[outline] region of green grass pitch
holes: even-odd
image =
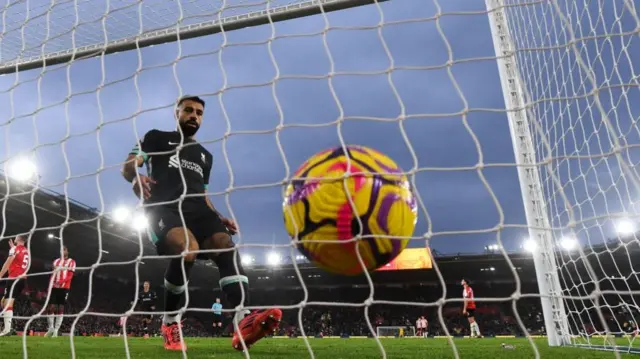
[[[484,338],[480,339],[454,339],[460,358],[506,359],[534,358],[533,348],[526,339],[500,338]],[[308,339],[317,359],[358,359],[383,358],[374,339]],[[447,339],[380,339],[389,359],[454,358],[452,349]],[[126,357],[124,338],[74,337],[76,359],[113,359]],[[250,350],[251,358],[287,359],[311,358],[302,339],[287,339],[269,338],[260,342]],[[229,339],[187,338],[188,349],[187,358],[244,358],[243,354],[232,349]],[[38,337],[27,337],[27,350],[28,358],[45,359],[71,358],[71,345],[69,337],[50,338]],[[129,338],[128,342],[130,358],[182,358],[182,353],[166,352],[162,347],[162,340],[158,338],[147,339]],[[571,348],[551,348],[546,345],[546,339],[534,339],[542,358],[614,358],[614,352]],[[0,358],[5,359],[24,358],[22,337],[0,338]],[[501,343],[513,345],[515,349],[503,349]],[[630,358],[634,354],[621,354],[623,358]]]

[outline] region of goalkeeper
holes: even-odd
[[[166,350],[187,350],[181,334],[179,309],[187,287],[188,280],[196,258],[213,260],[220,271],[219,283],[231,306],[248,305],[248,279],[239,260],[234,260],[235,251],[231,236],[237,232],[237,226],[234,221],[223,216],[215,209],[206,194],[213,159],[211,154],[195,140],[194,136],[202,124],[205,105],[205,101],[196,96],[184,96],[177,101],[175,109],[177,131],[166,132],[153,129],[146,133],[140,144],[130,152],[122,171],[123,177],[133,185],[134,193],[144,200],[146,214],[150,221],[149,236],[156,246],[159,255],[175,256],[187,251],[182,257],[171,258],[165,276],[165,298],[162,331]],[[236,318],[239,322],[240,333],[234,333],[232,344],[235,349],[242,350],[240,335],[247,347],[276,330],[283,314],[280,309],[268,309],[250,314],[246,311],[236,312]],[[147,176],[138,173],[137,168],[146,164]],[[197,253],[201,250],[225,250],[213,253]]]

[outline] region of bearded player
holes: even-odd
[[[28,250],[25,246],[27,239],[23,236],[16,236],[15,241],[9,240],[10,250],[9,255],[0,271],[0,279],[8,273],[8,279],[5,283],[4,295],[1,302],[2,306],[2,312],[4,319],[4,327],[0,334],[0,336],[4,336],[9,335],[12,331],[13,308],[15,300],[21,293],[25,285],[25,280],[24,276],[29,266],[29,255]]]
[[[469,285],[466,279],[462,279],[461,284],[463,287],[463,292],[464,304],[462,312],[467,318],[470,325],[470,331],[471,337],[481,337],[480,330],[478,325],[475,319],[475,315],[476,305],[474,299],[474,294],[472,289]]]
[[[165,274],[165,298],[162,330],[166,350],[186,350],[182,335],[178,310],[187,289],[187,283],[196,258],[209,259],[215,262],[220,272],[220,286],[232,307],[248,304],[248,279],[236,254],[231,236],[239,229],[234,221],[223,216],[215,209],[206,194],[213,159],[211,154],[195,140],[194,136],[202,124],[205,105],[205,101],[196,96],[184,96],[178,100],[174,111],[179,126],[176,131],[167,132],[156,130],[147,132],[140,144],[131,151],[123,168],[123,177],[133,185],[134,193],[144,200],[146,214],[150,221],[149,236],[156,246],[159,255],[179,255],[188,250],[182,257],[172,258]],[[248,347],[275,330],[279,325],[283,312],[277,308],[250,313],[246,311],[238,311],[235,318],[241,333],[235,332],[231,346],[242,351],[241,336]],[[137,168],[147,164],[147,175],[138,174]],[[214,253],[196,253],[200,250],[226,250]]]
[[[70,289],[71,284],[76,268],[76,261],[69,257],[68,248],[64,245],[62,252],[62,256],[53,261],[53,273],[51,277],[51,288],[50,303],[47,309],[48,318],[48,330],[45,337],[57,337],[63,321],[64,311]]]

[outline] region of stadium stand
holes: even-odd
[[[15,306],[20,319],[15,326],[21,331],[28,317],[38,312],[45,301],[51,263],[59,254],[59,242],[49,239],[49,233],[62,238],[78,266],[65,313],[75,319],[79,313],[93,312],[101,315],[81,315],[75,326],[75,334],[83,336],[122,334],[118,319],[130,308],[136,289],[145,280],[149,280],[159,294],[165,265],[156,259],[135,260],[140,254],[155,255],[154,248],[146,239],[100,215],[98,211],[73,201],[66,201],[64,196],[53,192],[40,190],[25,184],[14,184],[0,178],[0,194],[2,198],[4,239],[19,233],[32,232],[30,247],[33,259],[26,288]],[[436,301],[443,298],[460,298],[459,278],[465,277],[471,282],[479,302],[476,314],[481,322],[484,336],[513,335],[523,334],[515,319],[519,315],[530,334],[545,334],[539,299],[524,297],[515,302],[509,299],[519,287],[521,294],[536,293],[535,271],[530,255],[519,253],[509,255],[510,263],[501,254],[489,253],[480,255],[463,255],[435,256],[435,262],[446,281],[442,283],[434,270],[385,271],[372,273],[375,300],[400,302],[405,301],[416,302],[422,305],[374,304],[369,308],[369,318],[373,326],[410,326],[420,314],[428,318],[430,335],[443,335]],[[302,309],[304,334],[311,336],[372,336],[365,318],[364,302],[372,292],[364,277],[346,277],[331,275],[307,263],[297,265],[303,278],[298,277],[293,265],[251,267],[248,272],[252,287],[253,305],[296,305],[303,299],[302,279],[308,291],[308,305]],[[214,266],[198,265],[193,274],[197,287],[190,287],[190,308],[209,308],[216,297],[223,297],[217,288],[218,274]],[[590,261],[598,261],[596,269],[617,266],[621,273],[632,273],[629,258],[639,258],[640,252],[637,242],[631,241],[617,248],[606,248],[611,255],[599,256],[599,249],[595,247],[587,255]],[[210,312],[187,312],[184,330],[187,336],[213,336]],[[451,334],[461,336],[468,335],[468,326],[460,314],[461,302],[451,302],[442,307],[442,316]],[[286,309],[278,336],[298,336],[302,334],[298,319],[299,309]],[[622,306],[611,305],[605,316],[610,326],[622,325],[625,332],[632,332],[631,319]],[[575,292],[589,293],[593,286],[582,261],[576,261],[574,270],[585,276],[576,282]],[[135,336],[142,332],[138,315],[132,315],[127,321],[127,331]],[[46,332],[46,318],[32,321],[29,331],[36,335]],[[8,248],[7,240],[0,242],[0,259],[4,261]],[[344,305],[322,306],[312,304],[323,301],[348,303]],[[65,320],[61,332],[68,333],[74,320]],[[482,301],[483,293],[491,293],[494,302]],[[600,284],[625,283],[623,277]],[[230,313],[226,313],[226,326],[230,326]],[[586,331],[598,331],[603,328],[587,327]],[[518,274],[521,283],[516,283],[514,273]],[[63,228],[62,233],[54,232],[53,228]],[[159,317],[153,323],[159,328]],[[501,295],[504,301],[494,301]]]

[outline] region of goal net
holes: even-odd
[[[484,1],[362,0],[108,0],[11,0],[0,6],[0,160],[2,165],[0,259],[9,251],[9,240],[20,234],[28,236],[27,285],[15,305],[13,327],[23,338],[10,349],[36,358],[51,345],[28,338],[46,332],[53,296],[50,283],[52,264],[66,245],[77,266],[59,332],[72,338],[69,355],[91,356],[79,337],[122,334],[127,357],[131,357],[128,335],[157,334],[162,314],[163,274],[167,265],[145,232],[150,222],[119,172],[128,152],[150,129],[175,130],[174,103],[183,94],[201,95],[208,103],[197,139],[215,158],[208,193],[215,207],[239,223],[242,230],[234,239],[251,281],[251,308],[282,307],[285,315],[276,336],[302,337],[304,350],[291,356],[332,356],[331,350],[306,339],[313,336],[374,337],[376,351],[394,358],[394,349],[379,337],[415,336],[415,319],[426,316],[430,334],[449,339],[454,356],[465,343],[451,338],[469,336],[469,322],[462,314],[461,277],[471,280],[481,334],[547,338],[523,343],[537,353],[539,346],[578,346],[599,349],[633,351],[640,318],[639,217],[640,74],[640,16],[634,0],[488,0]],[[409,176],[419,203],[419,219],[410,247],[429,247],[437,254],[432,270],[390,277],[378,271],[352,281],[325,275],[295,251],[282,225],[282,189],[298,166],[317,151],[349,144],[367,145],[393,158]],[[188,284],[183,333],[187,336],[227,335],[234,308],[226,307],[212,263],[198,262]],[[159,294],[153,313],[138,306],[144,280]],[[224,331],[213,327],[212,305],[222,297]]]
[[[376,335],[379,337],[390,337],[394,338],[415,337],[416,335],[416,331],[414,326],[377,326],[376,329]]]
[[[548,261],[546,274],[538,271],[538,281],[546,280],[550,295],[563,296],[562,302],[551,303],[548,308],[555,321],[555,330],[568,336],[568,343],[601,348],[632,347],[639,320],[638,292],[639,284],[637,261],[640,255],[637,236],[638,184],[638,121],[640,114],[635,103],[639,97],[637,61],[633,60],[640,49],[637,39],[639,19],[636,5],[631,1],[593,2],[554,1],[525,5],[518,1],[504,1],[507,27],[500,28],[498,19],[494,24],[494,41],[499,55],[512,51],[515,56],[506,58],[501,62],[505,97],[517,111],[511,115],[514,126],[529,126],[528,132],[514,127],[511,133],[530,134],[531,139],[524,138],[516,152],[522,163],[534,165],[534,169],[522,168],[521,183],[529,225],[540,225],[550,229],[547,233],[532,231],[535,237],[527,242],[531,251],[543,253],[536,264]],[[614,342],[613,337],[625,338]]]

